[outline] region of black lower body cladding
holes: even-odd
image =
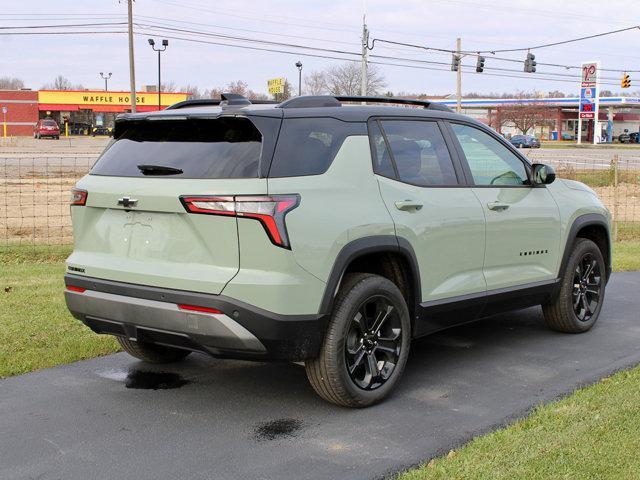
[[[266,311],[224,296],[139,285],[69,274],[65,276],[65,285],[86,289],[85,294],[66,290],[67,306],[72,314],[96,332],[122,336],[149,343],[154,343],[205,352],[217,357],[257,360],[303,361],[317,356],[323,339],[327,321],[327,315],[281,315]],[[155,325],[136,321],[135,315],[128,317],[122,314],[122,308],[113,308],[113,315],[105,308],[93,312],[89,301],[82,301],[83,295],[98,291],[108,297],[103,302],[116,297],[135,304],[134,312],[145,307],[143,302],[148,301],[156,305],[194,305],[221,311],[227,318],[226,323],[237,324],[236,330],[241,330],[240,336],[251,337],[250,341],[244,341],[190,330],[185,324],[176,328],[166,327],[177,323],[166,322]]]

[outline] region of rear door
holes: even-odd
[[[443,134],[441,122],[433,120],[404,119],[382,119],[369,122],[374,162],[374,170],[378,175],[381,194],[395,224],[397,237],[408,241],[414,249],[420,269],[422,303],[470,294],[483,294],[486,288],[482,270],[485,246],[485,221],[482,207],[470,188],[463,185],[462,172],[456,162],[455,152],[449,151]],[[451,324],[457,320],[451,317]]]
[[[546,186],[531,187],[529,166],[500,140],[497,136],[475,126],[451,122],[450,126],[464,161],[463,165],[473,185],[473,192],[480,201],[486,216],[486,250],[484,270],[488,290],[492,290],[554,279],[559,256],[560,240],[560,224],[559,209]]]
[[[258,177],[264,145],[263,136],[272,134],[260,131],[251,120],[242,117],[226,118],[212,119],[186,119],[125,122],[116,128],[115,140],[100,157],[89,174],[76,186],[87,191],[86,206],[72,206],[74,233],[74,252],[68,260],[69,271],[93,277],[146,285],[218,294],[239,270],[239,256],[237,219],[234,215],[188,213],[183,199],[195,196],[209,196],[208,209],[219,199],[222,211],[232,204],[235,195],[264,195],[267,191],[266,179]],[[273,121],[277,130],[280,119],[268,119]]]

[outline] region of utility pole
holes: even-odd
[[[362,97],[367,95],[367,77],[368,47],[368,42],[369,32],[366,23],[366,14],[364,14],[363,17],[362,45],[361,75],[361,86],[360,91]]]
[[[456,85],[456,99],[457,97],[456,112],[461,114],[461,99],[462,77],[462,65],[460,61],[456,74],[457,74]],[[456,49],[458,58],[462,59],[461,48],[461,38],[457,38],[456,43]]]
[[[133,27],[132,20],[133,12],[132,5],[134,0],[127,0],[128,8],[128,33],[129,55],[130,76],[131,102],[131,110],[134,114],[136,111],[136,88],[135,75],[134,56],[133,33]]]

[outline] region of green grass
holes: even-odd
[[[116,341],[110,337],[96,335],[69,314],[64,302],[63,291],[64,260],[70,251],[69,247],[17,247],[0,247],[0,378],[112,353],[118,350]]]
[[[640,270],[640,240],[630,240],[626,241],[621,241],[613,244],[613,271],[636,271]]]
[[[475,439],[457,451],[432,461],[421,467],[399,475],[400,480],[459,479],[599,479],[640,479],[640,410],[640,367],[608,377],[597,384],[577,391],[565,399],[535,409],[531,415],[508,427]]]

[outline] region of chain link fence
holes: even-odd
[[[70,191],[77,180],[89,171],[97,155],[92,153],[82,155],[40,156],[0,156],[0,245],[26,244],[31,245],[59,245],[72,243],[72,233],[69,202]],[[618,240],[640,239],[640,152],[622,150],[618,153],[584,150],[577,153],[550,149],[538,149],[526,151],[531,161],[553,165],[559,177],[581,181],[593,188],[614,216],[613,237]]]

